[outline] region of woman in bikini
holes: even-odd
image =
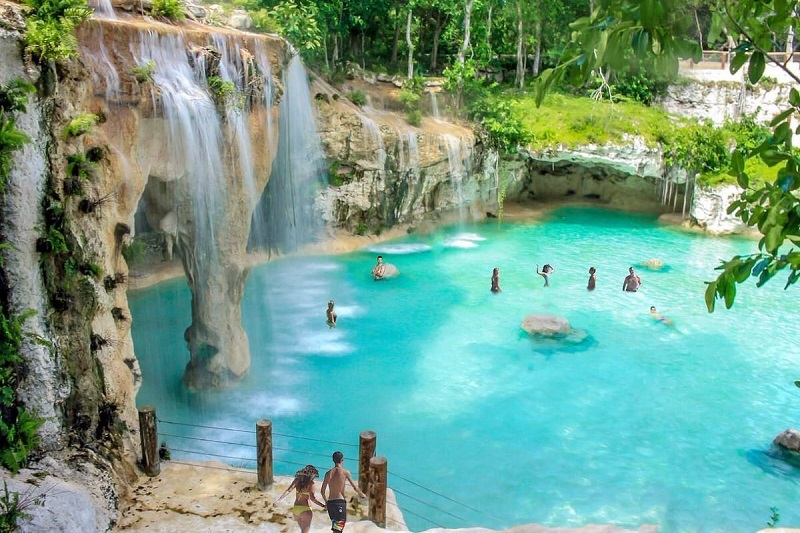
[[[549,264],[545,264],[541,271],[539,270],[539,266],[540,265],[536,264],[536,273],[544,278],[544,286],[547,287],[549,286],[549,276],[556,270]]]
[[[306,533],[309,531],[312,519],[312,512],[309,500],[319,505],[324,511],[325,505],[317,499],[314,493],[314,480],[319,474],[316,468],[312,465],[309,465],[296,472],[294,480],[277,501],[279,501],[289,492],[294,488],[296,491],[296,498],[292,510],[296,520],[301,529],[301,533]]]

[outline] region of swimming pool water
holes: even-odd
[[[786,428],[800,425],[800,349],[798,288],[783,289],[779,278],[759,290],[751,283],[741,286],[734,309],[707,314],[702,293],[720,259],[755,251],[753,241],[692,235],[658,225],[653,217],[585,208],[564,208],[539,222],[499,224],[495,221],[443,229],[341,256],[284,258],[252,269],[242,305],[252,356],[251,370],[239,387],[195,394],[182,388],[181,379],[188,355],[182,333],[190,322],[190,294],[184,280],[171,281],[130,295],[135,349],[145,378],[137,402],[156,405],[161,420],[251,430],[259,417],[273,420],[276,473],[290,474],[307,461],[328,469],[332,452],[341,447],[348,467],[357,473],[357,448],[322,441],[357,444],[359,431],[376,430],[379,454],[388,457],[389,479],[411,530],[481,526],[497,528],[532,522],[561,527],[610,522],[627,528],[655,522],[662,532],[753,531],[766,526],[771,507],[778,507],[782,525],[800,525],[800,468],[772,449],[771,439]],[[188,451],[243,458],[229,462],[253,467],[254,448],[179,438],[187,436],[254,445],[253,435],[161,423],[174,458],[215,459]],[[533,342],[519,327],[525,315],[535,312],[561,315],[590,335],[583,344]],[[621,292],[628,267],[654,257],[668,265],[660,272],[637,269],[644,283],[638,293]],[[375,283],[369,274],[378,253],[401,270],[398,278]],[[324,324],[327,300],[335,299],[340,327],[331,330]],[[555,266],[548,289],[535,273],[535,263]],[[652,304],[676,323],[672,328],[653,320],[647,312]],[[490,294],[490,275],[494,266],[500,267],[502,294]],[[587,292],[588,267],[597,267],[597,290]]]

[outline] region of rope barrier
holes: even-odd
[[[428,488],[413,481],[403,477],[389,470],[389,475],[395,477],[427,491],[440,497],[447,500],[462,506],[472,511],[480,514],[484,514],[483,512],[476,509],[468,505],[451,498],[445,495]],[[496,516],[492,518],[498,519]]]
[[[161,433],[158,435],[169,437],[178,438],[208,442],[239,446],[251,447],[252,448],[257,448],[256,445],[240,443],[236,443],[216,440],[212,439],[208,439],[197,437],[184,436],[178,435],[174,435],[166,433]]]
[[[444,528],[444,526],[436,522],[407,509],[402,511],[405,515],[405,513],[410,514],[427,522],[432,524],[440,528]]]
[[[245,469],[234,467],[230,467],[226,468],[192,463],[189,463],[176,460],[170,460],[165,462],[183,465],[187,466],[204,468],[220,470],[227,471],[233,471],[242,473],[255,474],[256,471],[249,469]]]
[[[395,488],[391,489],[396,493],[404,496],[421,504],[429,507],[444,514],[448,515],[461,521],[465,521],[464,519],[456,515],[423,501],[417,498],[411,496]]]
[[[293,450],[289,448],[285,448],[274,446],[273,445],[273,449],[276,450],[286,451],[292,453],[296,453],[316,456],[323,457],[330,459],[330,454],[324,454],[315,452],[311,452],[302,450]]]
[[[186,453],[190,453],[200,455],[210,456],[229,459],[237,461],[243,461],[256,462],[256,459],[244,458],[210,453],[185,450],[182,449],[172,448],[171,451],[174,451]]]
[[[249,430],[238,429],[219,427],[211,426],[207,426],[189,423],[175,422],[164,420],[157,418],[159,423],[163,423],[190,427],[203,428],[234,432],[240,432],[244,433],[255,434],[255,431]]]
[[[278,433],[273,431],[273,435],[291,438],[311,441],[325,443],[329,444],[333,444],[358,448],[358,445],[350,443],[345,443],[341,442],[318,439],[308,437],[293,435]]]

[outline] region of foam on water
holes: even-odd
[[[465,248],[463,249],[472,248],[476,248],[479,246],[474,241],[470,240],[455,238],[450,238],[445,241],[445,246],[452,248]]]
[[[420,243],[384,243],[367,248],[368,251],[381,254],[393,254],[397,255],[410,254],[416,254],[429,251],[433,248],[431,245]]]

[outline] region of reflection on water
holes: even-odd
[[[789,460],[761,452],[780,431],[797,423],[798,392],[792,384],[800,367],[800,331],[782,325],[797,323],[796,290],[783,291],[780,282],[757,290],[750,283],[740,287],[735,308],[708,315],[703,301],[704,281],[712,278],[719,259],[753,251],[754,242],[691,236],[658,226],[653,218],[588,209],[562,209],[544,223],[503,225],[492,222],[408,238],[344,256],[286,258],[252,269],[242,306],[244,325],[251,343],[252,368],[236,389],[198,393],[184,391],[179,381],[188,356],[182,336],[191,305],[185,283],[171,282],[131,296],[135,347],[145,376],[138,402],[156,404],[160,419],[252,431],[257,418],[270,418],[275,426],[275,472],[286,475],[311,460],[324,469],[333,450],[342,448],[353,471],[359,432],[370,428],[378,433],[378,453],[389,459],[390,484],[411,497],[400,496],[400,506],[424,518],[406,515],[412,530],[429,529],[428,519],[449,527],[476,525],[499,528],[533,521],[561,527],[610,522],[627,528],[657,522],[661,531],[751,531],[762,527],[770,507],[779,507],[783,524],[800,524],[800,469]],[[519,327],[529,313],[558,314],[590,336],[583,343],[533,342]],[[621,292],[628,266],[656,257],[672,266],[668,271],[641,271],[643,286],[638,293]],[[166,438],[172,447],[245,458],[253,449],[212,443]],[[377,252],[400,267],[401,276],[376,284],[369,275]],[[335,330],[325,326],[326,303],[335,299],[339,320]],[[551,263],[556,269],[545,289],[534,264]],[[501,268],[502,294],[490,293],[490,275],[494,266]],[[205,430],[175,425],[170,434],[204,438]],[[648,315],[651,304],[676,323],[672,329]],[[586,291],[589,266],[597,268],[597,290]],[[215,440],[253,444],[250,434],[221,438]],[[470,507],[426,493],[405,478]],[[472,248],[449,247],[452,241],[472,242]],[[434,505],[445,512],[435,511],[412,498]]]

